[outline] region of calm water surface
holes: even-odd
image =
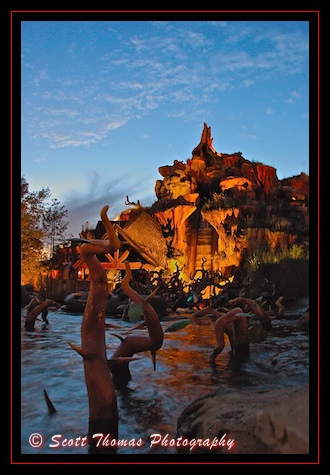
[[[164,334],[163,346],[157,353],[157,365],[154,371],[149,353],[139,353],[140,360],[129,363],[132,379],[123,391],[117,391],[119,415],[119,438],[128,440],[141,439],[146,443],[141,447],[120,448],[118,453],[127,454],[165,453],[160,449],[150,448],[149,438],[151,434],[160,434],[175,438],[178,417],[189,404],[198,398],[222,388],[238,388],[260,385],[268,372],[273,371],[272,364],[266,365],[274,355],[302,351],[304,343],[308,342],[308,336],[296,331],[293,345],[291,331],[281,327],[281,331],[270,335],[261,343],[251,343],[250,356],[238,364],[234,364],[228,341],[215,366],[210,366],[208,359],[215,345],[213,325],[205,326],[189,325],[176,332]],[[22,309],[21,328],[21,454],[88,454],[88,446],[63,446],[61,441],[87,436],[89,411],[82,358],[68,345],[68,341],[80,346],[81,342],[80,331],[82,315],[68,313],[63,311],[49,312],[47,324],[36,320],[35,331],[25,331]],[[107,318],[105,322],[119,325],[121,329],[106,328],[106,341],[109,358],[118,345],[120,340],[111,333],[123,333],[134,325],[130,322],[125,322],[118,318]],[[302,354],[298,355],[297,366],[291,369],[297,379],[308,378],[308,366]],[[31,445],[31,434],[41,434],[43,442],[37,449]],[[44,396],[45,389],[56,409],[53,415],[49,414]],[[166,453],[176,453],[175,448],[166,448]],[[162,322],[164,329],[172,322],[168,320]],[[49,447],[59,441],[59,447]],[[285,359],[280,362],[285,365]]]

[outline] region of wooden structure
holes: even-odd
[[[115,231],[121,242],[121,247],[112,253],[108,253],[103,256],[98,256],[102,266],[106,271],[114,271],[114,272],[108,272],[109,283],[115,280],[115,271],[118,271],[121,275],[125,268],[125,261],[129,261],[131,270],[136,270],[143,269],[147,271],[152,271],[163,266],[166,262],[166,256],[167,248],[165,240],[163,237],[161,228],[158,222],[153,219],[150,215],[142,211],[133,219],[121,226],[121,222],[111,221]],[[79,258],[71,267],[78,271],[78,278],[82,280],[89,280],[89,271],[83,259]],[[102,224],[100,221],[93,233],[93,239],[106,239],[107,235],[102,228]],[[84,232],[79,235],[85,237]]]

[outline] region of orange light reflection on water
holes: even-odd
[[[216,341],[214,331],[214,325],[210,321],[210,325],[199,326],[195,324],[192,324],[179,331],[171,333],[165,333],[163,346],[157,353],[157,364],[161,367],[163,366],[167,368],[158,380],[158,385],[169,387],[176,391],[183,391],[188,382],[188,387],[201,385],[212,386],[218,380],[216,372],[220,371],[223,379],[223,372],[227,368],[231,353],[231,350],[228,338],[225,336],[226,346],[217,359],[216,365],[211,365],[209,361],[210,356],[216,345]],[[177,344],[182,340],[182,346]]]

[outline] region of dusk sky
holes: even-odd
[[[215,150],[220,153],[242,152],[243,158],[275,167],[279,179],[309,172],[309,21],[230,21],[214,15],[215,20],[164,21],[156,20],[139,21],[21,21],[21,174],[28,182],[30,192],[49,187],[52,196],[67,208],[70,225],[66,233],[78,236],[87,221],[91,227],[96,226],[102,206],[109,205],[108,217],[113,220],[119,212],[128,208],[125,204],[126,194],[132,202],[139,200],[143,206],[149,206],[157,200],[154,190],[156,180],[162,178],[158,171],[159,166],[172,165],[174,160],[186,161],[200,141],[204,121],[210,127]]]

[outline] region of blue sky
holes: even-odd
[[[139,200],[143,206],[150,206],[156,199],[154,188],[157,179],[163,179],[157,170],[160,166],[173,164],[174,160],[187,160],[200,140],[204,121],[210,126],[215,150],[224,153],[242,152],[244,158],[276,167],[279,179],[309,172],[309,21],[187,21],[163,21],[156,19],[147,21],[78,21],[21,21],[21,174],[28,182],[30,192],[48,187],[55,198],[68,209],[69,233],[77,236],[86,222],[92,227],[96,225],[102,206],[109,205],[109,219],[126,209],[126,194],[132,202]]]

